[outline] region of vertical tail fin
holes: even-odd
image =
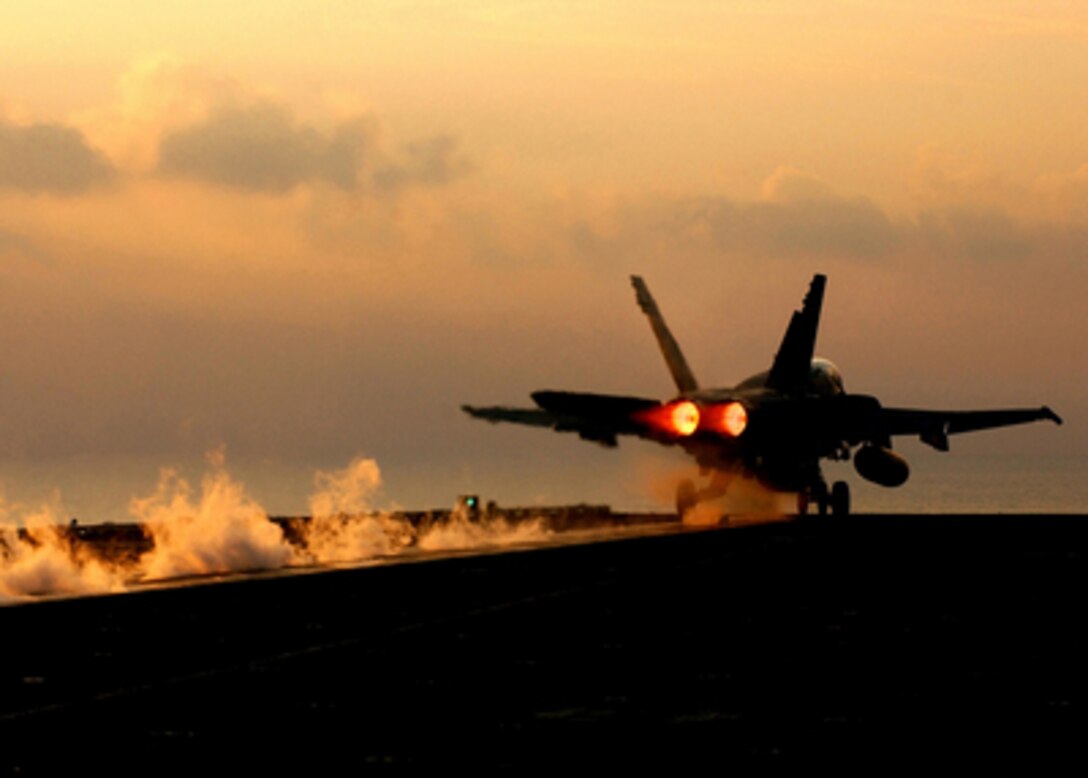
[[[677,388],[682,393],[697,391],[698,384],[683,355],[679,346],[666,325],[655,302],[642,278],[638,276],[631,276],[632,284],[636,292],[636,299],[642,311],[647,315],[653,331]]]
[[[796,391],[804,385],[808,377],[814,352],[826,282],[826,276],[817,273],[813,278],[800,310],[794,312],[773,363],[767,383],[769,387],[785,392]]]

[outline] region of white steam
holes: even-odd
[[[64,514],[57,498],[36,508],[9,503],[0,494],[0,601],[54,593],[72,594],[119,590],[123,588],[123,570],[94,557],[88,550],[75,545],[60,519]],[[21,534],[17,524],[25,526]]]
[[[682,517],[685,524],[700,526],[711,526],[725,523],[742,524],[781,520],[797,513],[797,494],[773,491],[752,478],[736,475],[729,478],[724,494],[711,499],[701,500]],[[659,461],[645,463],[642,472],[645,489],[654,500],[671,509],[675,506],[675,497],[681,482],[692,477],[690,468],[663,466]]]
[[[429,524],[419,535],[417,542],[418,547],[426,551],[449,550],[460,550],[474,548],[503,547],[546,540],[553,533],[542,518],[535,518],[527,521],[511,522],[501,516],[473,518],[459,505],[446,519]]]
[[[303,541],[308,555],[316,562],[340,562],[357,560],[396,553],[412,542],[413,532],[411,525],[386,513],[375,512],[372,507],[372,500],[380,488],[381,478],[377,463],[372,459],[357,457],[344,469],[330,472],[318,471],[315,475],[316,492],[309,499],[311,519],[303,530]]]
[[[97,557],[93,544],[80,542],[72,529],[64,526],[58,500],[33,510],[7,504],[0,495],[0,601],[46,594],[121,591],[134,582],[198,575],[275,569],[293,565],[352,562],[399,554],[411,548],[427,551],[502,547],[546,540],[552,533],[542,518],[513,522],[499,516],[470,516],[463,508],[415,523],[399,513],[376,510],[373,505],[381,486],[381,473],[375,460],[357,456],[342,470],[315,473],[315,491],[309,498],[311,518],[291,525],[297,532],[289,539],[284,530],[227,470],[222,448],[208,454],[208,468],[197,491],[173,469],[163,470],[153,494],[130,500],[129,513],[140,525],[151,548],[123,563]]]
[[[154,543],[154,548],[139,559],[142,577],[156,579],[198,574],[261,570],[285,566],[296,560],[297,550],[286,541],[282,528],[270,521],[264,509],[246,494],[242,484],[231,479],[224,467],[221,452],[208,458],[211,468],[202,479],[200,496],[196,496],[188,483],[172,470],[162,471],[157,489],[150,497],[132,499],[129,512],[144,526]]]

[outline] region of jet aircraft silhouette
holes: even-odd
[[[848,483],[839,480],[829,489],[821,473],[820,459],[847,460],[852,454],[856,471],[865,479],[887,487],[901,486],[909,477],[909,464],[892,450],[892,436],[915,435],[938,451],[949,451],[949,435],[1046,419],[1061,425],[1061,419],[1050,408],[954,411],[887,408],[871,395],[846,393],[839,369],[828,360],[813,356],[826,282],[825,275],[816,274],[800,309],[794,312],[770,370],[751,376],[732,388],[701,389],[642,278],[631,276],[638,304],[647,316],[679,393],[669,400],[561,391],[536,391],[531,396],[537,408],[461,406],[470,416],[494,422],[511,422],[577,433],[581,438],[614,448],[620,435],[630,435],[682,448],[693,456],[709,483],[698,491],[691,479],[680,483],[676,497],[677,512],[681,517],[700,501],[720,497],[736,475],[753,477],[772,490],[798,494],[798,513],[804,514],[812,502],[820,514],[846,515],[851,507]]]

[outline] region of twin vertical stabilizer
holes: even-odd
[[[788,393],[804,390],[810,375],[826,282],[826,276],[817,273],[813,279],[800,311],[794,312],[775,358],[767,382],[767,387]]]
[[[678,390],[681,394],[698,391],[698,384],[677,343],[664,321],[655,302],[642,278],[638,276],[631,276],[632,284],[636,292],[636,299],[641,309],[647,316]]]
[[[791,393],[804,390],[810,375],[826,282],[825,275],[817,274],[813,278],[800,310],[794,312],[768,375],[767,386],[780,392]],[[674,381],[681,394],[698,391],[698,384],[677,343],[667,326],[643,279],[633,275],[631,279],[639,306],[647,316]]]

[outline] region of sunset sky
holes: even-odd
[[[905,2],[363,2],[191,1],[180,5],[5,0],[0,14],[0,481],[9,499],[32,500],[58,489],[66,506],[83,514],[154,486],[159,467],[178,466],[198,477],[205,452],[218,449],[272,513],[301,511],[315,469],[341,467],[357,454],[376,458],[385,478],[384,502],[409,507],[439,507],[468,489],[507,503],[594,501],[641,505],[645,463],[670,453],[636,441],[609,452],[569,437],[471,421],[460,404],[522,404],[541,387],[665,396],[673,389],[627,278],[644,275],[703,385],[729,385],[766,367],[814,272],[830,276],[818,349],[842,368],[848,390],[875,394],[887,404],[954,408],[1052,405],[1067,421],[957,439],[946,456],[907,442],[911,461],[1006,455],[1084,459],[1088,418],[1088,12],[1077,2],[957,2],[928,6]]]

